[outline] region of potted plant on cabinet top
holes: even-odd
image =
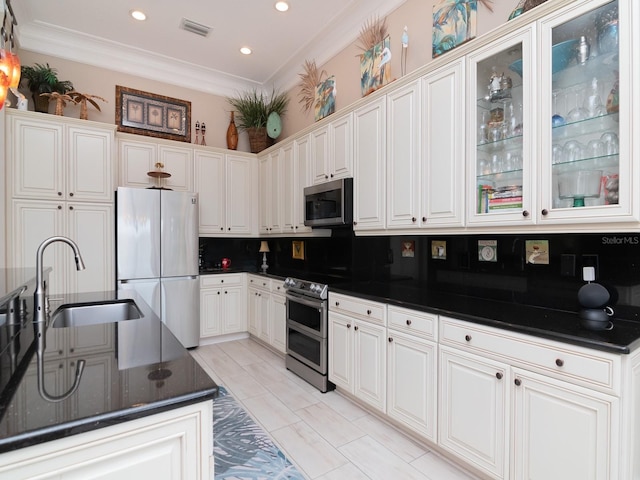
[[[44,65],[36,63],[34,66],[21,66],[21,82],[24,81],[31,92],[34,104],[34,109],[39,112],[48,113],[49,103],[49,97],[40,95],[44,93],[54,93],[65,94],[73,89],[73,85],[71,81],[63,80],[59,80],[57,76],[57,72],[54,68],[50,67],[48,63]]]
[[[285,113],[289,99],[285,93],[279,93],[274,88],[269,97],[256,89],[251,90],[253,91],[244,92],[235,97],[227,99],[233,108],[238,114],[238,119],[237,126],[242,130],[246,130],[249,136],[251,153],[257,153],[263,150],[269,146],[267,132],[267,120],[272,113],[276,113],[280,116]]]

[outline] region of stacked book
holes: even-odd
[[[507,209],[522,208],[522,185],[513,185],[497,188],[486,185],[480,185],[478,188],[479,199],[478,204],[478,213],[487,213],[495,211]]]

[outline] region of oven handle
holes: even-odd
[[[324,301],[319,299],[311,299],[302,295],[299,295],[292,292],[287,291],[285,296],[288,301],[293,301],[313,308],[317,308],[319,312],[322,311],[322,306]]]

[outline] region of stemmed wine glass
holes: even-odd
[[[558,98],[559,92],[554,90],[553,94],[553,107],[552,122],[552,126],[555,127],[560,126],[565,124],[565,119],[559,114],[558,107]]]
[[[576,88],[573,93],[574,93],[575,103],[575,107],[568,112],[567,116],[568,122],[577,122],[585,119],[589,117],[588,111],[583,108],[581,100],[582,96],[582,88]]]

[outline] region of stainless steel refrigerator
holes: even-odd
[[[184,346],[188,348],[199,346],[199,304],[198,231],[198,198],[196,193],[178,192],[160,189],[141,189],[119,187],[116,196],[116,228],[117,286],[118,290],[135,289]]]

